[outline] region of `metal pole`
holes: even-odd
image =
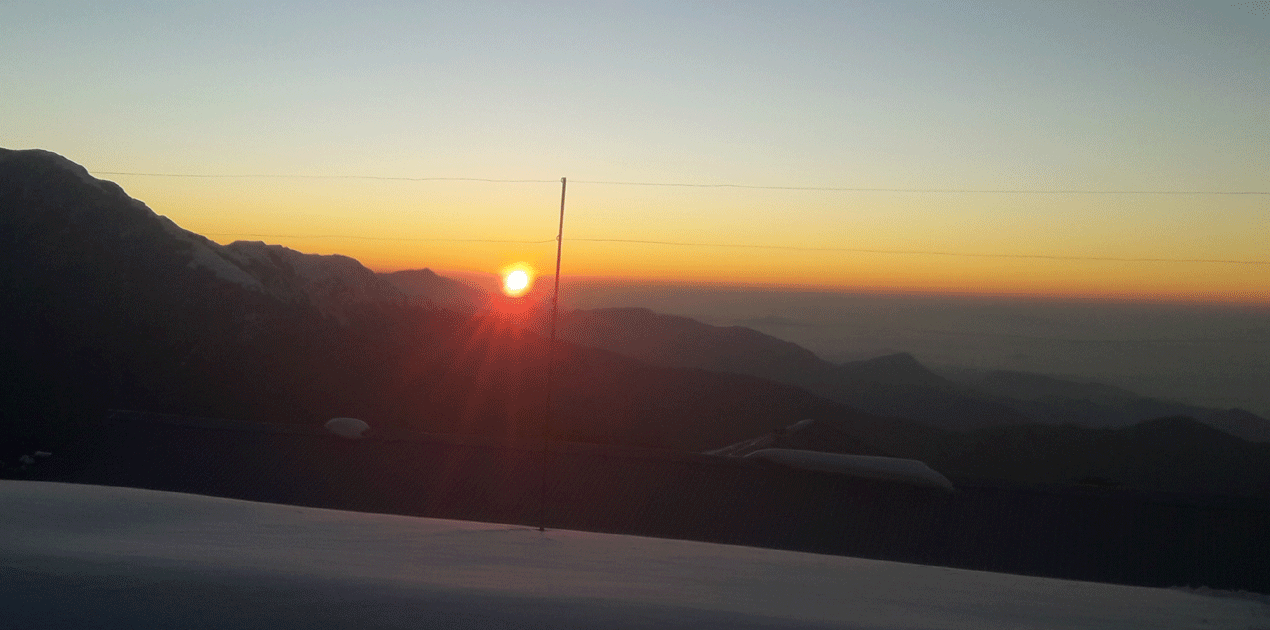
[[[541,475],[539,532],[545,532],[546,511],[549,428],[551,413],[551,404],[553,384],[553,365],[556,342],[556,329],[560,280],[563,226],[565,206],[566,178],[561,177],[561,194],[559,224],[557,239],[557,254],[548,353],[547,358],[546,399],[542,433],[542,466]]]

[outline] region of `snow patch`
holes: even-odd
[[[364,433],[370,429],[369,425],[363,421],[358,419],[345,417],[339,417],[329,420],[325,425],[327,431],[338,436],[351,439],[360,439],[364,437]]]
[[[793,468],[903,483],[951,491],[955,488],[948,479],[919,460],[874,456],[852,455],[791,449],[769,448],[748,453],[744,458],[767,461]]]
[[[345,323],[352,307],[368,305],[401,304],[406,303],[406,296],[394,286],[352,258],[340,255],[305,254],[279,245],[271,245],[258,241],[237,241],[225,246],[225,253],[239,261],[243,267],[250,270],[275,296],[287,301],[306,300],[324,314]]]
[[[255,278],[229,260],[221,252],[222,246],[206,243],[203,238],[180,227],[168,217],[155,214],[165,231],[175,238],[190,245],[192,257],[188,267],[209,269],[219,279],[231,282],[252,290],[264,291],[264,286]]]

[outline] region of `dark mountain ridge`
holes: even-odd
[[[643,308],[614,308],[564,313],[559,320],[559,337],[577,344],[609,350],[659,366],[686,367],[751,375],[797,386],[830,399],[873,414],[909,418],[942,428],[957,430],[1002,424],[1029,423],[1029,418],[1002,404],[960,394],[954,384],[928,370],[909,355],[901,354],[865,361],[834,365],[799,346],[741,326],[717,327],[684,317],[657,314]]]
[[[869,444],[891,456],[922,460],[958,484],[1007,483],[1020,486],[1117,488],[1188,495],[1234,495],[1270,499],[1270,444],[1250,443],[1188,417],[1172,417],[1146,421],[1118,429],[1095,429],[1071,425],[1012,425],[942,433],[934,437],[894,432],[871,436]],[[805,421],[713,451],[721,455],[742,456],[761,448],[784,448],[853,454],[860,453],[855,430],[830,419]]]
[[[1073,426],[992,427],[962,435],[950,435],[936,450],[917,443],[912,449],[951,474],[965,478],[992,479],[1012,479],[1018,483],[1114,485],[1156,491],[1211,493],[1220,488],[1225,493],[1270,498],[1270,444],[1253,444],[1187,417],[1171,417],[1146,421],[1118,429],[1089,429]]]
[[[1219,410],[1173,401],[1149,398],[1127,390],[1096,382],[1079,381],[1015,371],[991,371],[966,383],[967,390],[1004,404],[1044,424],[1075,424],[1097,428],[1121,428],[1152,419],[1175,416],[1191,417],[1231,435],[1253,442],[1270,442],[1270,421],[1242,409]]]
[[[473,316],[411,304],[389,283],[347,257],[309,255],[260,242],[221,246],[179,228],[111,184],[92,178],[83,168],[46,151],[0,151],[0,297],[4,299],[3,380],[0,402],[4,431],[15,440],[57,441],[111,407],[272,422],[318,423],[335,416],[358,416],[379,427],[493,435],[512,441],[542,434],[547,342],[490,311]],[[562,344],[558,353],[552,431],[580,440],[693,450],[711,448],[812,415],[875,420],[801,390],[748,376],[650,366],[612,353]]]
[[[834,364],[797,345],[741,326],[717,327],[684,317],[658,314],[643,308],[607,308],[563,313],[559,331],[562,338],[581,345],[611,350],[655,365],[686,367],[747,374],[802,387],[824,397],[879,415],[915,419],[943,429],[958,430],[1031,423],[1056,425],[1075,424],[1096,428],[1125,427],[1141,421],[1170,416],[1190,416],[1236,436],[1253,441],[1270,441],[1270,421],[1241,410],[1225,411],[1154,399],[1101,383],[1072,381],[1038,374],[1010,371],[991,371],[967,382],[955,382],[928,369],[909,353],[896,353],[871,359]]]
[[[490,300],[490,295],[480,288],[455,279],[440,275],[428,268],[417,270],[407,270],[378,274],[417,304],[441,307],[465,313],[474,313],[483,309]]]
[[[262,243],[218,245],[159,216],[114,184],[93,179],[83,168],[48,152],[0,150],[0,297],[5,304],[0,350],[0,442],[40,448],[64,443],[112,407],[266,422],[316,425],[334,416],[360,417],[378,429],[483,435],[509,443],[539,440],[544,428],[547,341],[494,308],[472,315],[410,303],[398,289],[347,257],[310,255]],[[939,469],[1039,482],[1088,472],[1047,473],[1030,464],[1026,454],[1111,448],[1126,460],[1193,469],[1188,478],[1221,480],[1205,468],[1226,466],[1227,453],[1251,461],[1233,470],[1255,470],[1262,452],[1185,431],[1162,434],[1158,441],[1186,440],[1196,448],[1170,450],[1074,427],[983,426],[1004,423],[972,410],[1000,408],[971,399],[906,355],[844,365],[827,364],[800,347],[741,328],[720,330],[682,318],[671,321],[646,311],[617,313],[637,323],[590,333],[602,341],[610,336],[634,349],[653,348],[654,364],[672,356],[679,365],[652,365],[608,350],[559,344],[550,422],[552,436],[581,442],[701,451],[767,434],[812,417],[826,434],[799,447],[922,458]],[[869,415],[839,401],[853,397],[973,419],[951,434],[910,420]],[[807,385],[773,382],[781,374],[806,379]],[[1185,478],[1165,476],[1159,484],[1185,484]],[[737,373],[738,368],[769,371],[758,375]],[[940,408],[941,400],[970,410]],[[1243,492],[1241,477],[1226,480]]]

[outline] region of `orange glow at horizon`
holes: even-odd
[[[571,191],[573,212],[565,228],[563,276],[609,277],[649,282],[784,288],[792,290],[981,294],[1161,302],[1204,302],[1270,305],[1270,277],[1264,264],[1224,264],[1204,259],[1264,260],[1264,201],[1259,198],[1121,197],[918,197],[882,194],[819,198],[808,194],[792,217],[771,210],[788,206],[793,194],[779,191],[620,190],[583,186]],[[240,239],[280,244],[306,253],[347,255],[378,272],[428,268],[488,275],[487,289],[503,295],[510,262],[526,265],[529,284],[516,300],[533,294],[534,268],[550,269],[554,262],[558,187],[489,187],[440,183],[425,188],[362,182],[276,182],[146,179],[125,180],[127,192],[187,229],[224,243]]]

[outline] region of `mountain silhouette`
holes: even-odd
[[[559,317],[559,336],[579,345],[606,349],[656,365],[748,374],[805,388],[814,393],[876,415],[917,420],[942,429],[959,430],[1028,423],[1075,424],[1096,428],[1124,427],[1146,420],[1171,416],[1189,416],[1249,441],[1270,441],[1270,421],[1245,411],[1230,412],[1145,397],[1130,391],[1100,383],[1071,381],[1044,375],[1013,371],[991,371],[967,383],[954,382],[928,369],[909,353],[894,353],[871,359],[834,364],[799,346],[743,326],[715,326],[681,316],[658,314],[648,309],[627,307],[571,311]],[[539,323],[539,331],[545,330],[545,320]]]
[[[1266,450],[1187,419],[1148,422],[1117,430],[1030,424],[1023,413],[930,372],[909,354],[838,365],[826,362],[800,347],[744,328],[722,328],[642,310],[614,309],[566,314],[562,321],[562,341],[554,353],[552,406],[545,407],[549,343],[493,308],[470,314],[411,301],[412,295],[348,257],[309,255],[275,245],[245,242],[222,246],[174,225],[112,183],[94,179],[81,167],[48,151],[0,151],[0,360],[0,443],[45,450],[91,432],[94,421],[113,408],[319,427],[332,417],[359,417],[381,434],[424,432],[478,435],[501,442],[537,443],[545,430],[560,440],[702,452],[768,435],[784,447],[920,459],[953,478],[992,478],[1013,483],[1079,483],[1083,480],[1198,492],[1262,493]],[[1230,424],[1256,428],[1255,415],[1231,411],[1225,416]],[[813,418],[806,430],[790,433],[784,427]]]
[[[841,365],[828,362],[799,346],[741,326],[717,327],[684,317],[658,314],[643,308],[611,308],[568,312],[560,316],[559,337],[577,344],[611,350],[658,366],[695,368],[752,375],[805,388],[814,393],[875,415],[901,417],[921,421],[936,427],[958,430],[987,426],[1031,422],[1026,416],[1000,403],[962,394],[955,384],[925,368],[910,355],[904,353]]]
[[[1235,408],[1209,414],[1202,420],[1207,424],[1231,435],[1253,442],[1270,443],[1270,421],[1246,410]]]
[[[1255,442],[1270,442],[1270,421],[1241,409],[1220,410],[1146,397],[1124,389],[1096,382],[1067,380],[1043,375],[1012,371],[991,371],[968,384],[968,393],[978,394],[1012,408],[1039,422],[1049,424],[1078,424],[1083,426],[1115,428],[1128,426],[1147,420],[1172,416],[1191,417],[1236,437]]]
[[[480,288],[455,279],[440,275],[428,268],[416,270],[404,270],[379,275],[416,303],[441,307],[465,313],[474,313],[485,307],[490,300],[490,295]]]
[[[354,259],[345,256],[306,254],[278,245],[270,245],[257,241],[237,241],[222,248],[225,256],[261,283],[270,294],[286,301],[301,301],[313,306],[321,315],[345,321],[352,315],[349,309],[372,308],[380,305],[405,303],[407,297],[404,293]]]
[[[319,424],[337,416],[358,417],[380,430],[483,434],[505,440],[538,439],[544,426],[547,341],[489,310],[473,315],[412,304],[403,292],[348,257],[305,255],[280,246],[240,242],[224,247],[180,228],[127,195],[117,185],[92,178],[82,167],[47,151],[0,151],[0,295],[5,303],[0,411],[6,436],[45,444],[67,439],[112,407],[269,422]],[[617,354],[559,344],[550,430],[564,439],[691,450],[713,448],[810,416],[875,421],[861,413],[793,387],[743,375],[651,366]]]
[[[1023,483],[1064,484],[1097,480],[1101,483],[1150,490],[1202,493],[1228,493],[1270,497],[1270,445],[1250,443],[1185,416],[1150,420],[1119,429],[1091,429],[1069,425],[1063,426],[994,427],[949,437],[936,452],[919,444],[913,445],[912,453],[922,453],[932,465],[957,476],[987,479],[1010,479]]]

